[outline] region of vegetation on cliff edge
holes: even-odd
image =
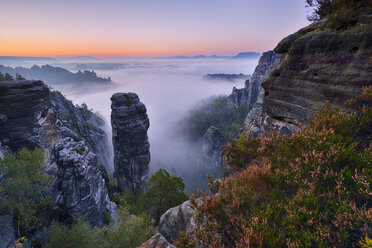
[[[241,169],[236,175],[225,178],[216,187],[220,194],[204,195],[202,204],[197,207],[197,227],[190,235],[182,234],[176,245],[180,248],[185,247],[193,247],[197,244],[207,247],[354,247],[360,244],[367,245],[372,234],[372,129],[372,87],[366,87],[361,97],[348,102],[351,107],[358,108],[353,113],[333,108],[326,104],[309,123],[307,127],[289,137],[273,133],[254,139],[243,136],[228,145],[224,152],[227,162]]]

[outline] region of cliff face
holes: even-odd
[[[103,212],[106,211],[110,213],[113,218],[115,218],[116,210],[115,204],[111,203],[109,198],[105,180],[100,168],[96,154],[90,152],[84,141],[76,142],[72,137],[67,137],[58,141],[55,146],[55,156],[57,160],[58,168],[57,177],[55,183],[55,189],[53,197],[60,210],[62,215],[77,216],[83,216],[95,226],[103,226]]]
[[[106,137],[101,127],[103,123],[98,123],[99,118],[85,108],[76,107],[59,93],[49,91],[48,87],[40,81],[9,81],[0,83],[0,114],[5,116],[0,124],[0,143],[14,152],[23,147],[30,149],[37,147],[43,148],[45,152],[46,172],[54,177],[54,181],[50,191],[57,211],[63,219],[72,216],[85,216],[95,227],[103,224],[103,210],[114,214],[116,205],[109,201],[107,188],[105,182],[107,175],[103,166],[97,159],[104,156]]]
[[[62,122],[65,131],[70,130],[84,138],[86,144],[91,151],[96,154],[99,162],[104,164],[107,167],[111,167],[112,163],[109,148],[109,141],[106,134],[103,129],[105,124],[104,120],[99,116],[91,112],[86,105],[76,106],[70,101],[65,98],[60,92],[51,92],[48,99],[48,103],[56,114],[56,118]]]
[[[149,169],[150,155],[147,131],[149,127],[149,120],[146,112],[146,108],[135,93],[116,93],[111,98],[112,103],[111,106],[112,111],[111,116],[111,120],[113,136],[114,156],[114,176],[117,180],[117,185],[120,190],[129,189],[133,191],[144,188],[144,181],[148,175]]]
[[[213,169],[218,169],[222,160],[220,148],[225,145],[225,140],[219,129],[213,126],[211,126],[206,132],[202,138],[202,154],[205,159],[211,163],[212,163]]]
[[[297,125],[301,123],[307,124],[307,116],[313,117],[315,111],[327,101],[334,106],[343,107],[346,100],[354,97],[361,93],[362,86],[372,84],[372,65],[370,59],[372,55],[372,20],[371,16],[361,17],[357,24],[343,31],[335,31],[324,29],[323,23],[313,24],[282,40],[275,49],[276,52],[285,54],[285,58],[280,65],[262,85],[266,92],[263,107],[264,112],[275,120],[288,124]]]
[[[18,82],[6,81],[0,83],[0,113],[2,116],[0,124],[0,141],[4,146],[8,146],[12,150],[17,150],[22,147],[32,149],[36,147],[40,141],[40,137],[38,131],[38,120],[43,112],[49,93],[48,87],[40,81],[20,81]]]
[[[232,94],[229,95],[228,100],[228,104],[239,106],[242,104],[247,106],[251,108],[256,101],[262,101],[262,94],[263,90],[260,84],[266,79],[267,79],[271,72],[282,60],[282,56],[272,51],[267,52],[263,53],[255,70],[250,79],[245,82],[245,87],[241,89],[233,88]]]

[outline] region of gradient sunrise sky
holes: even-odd
[[[232,55],[242,51],[254,51],[261,52],[272,49],[284,37],[307,25],[306,15],[309,10],[305,8],[305,0],[78,0],[0,0],[0,56],[94,56],[101,57],[124,56],[164,56],[205,54]]]

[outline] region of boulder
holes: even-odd
[[[179,237],[180,232],[189,233],[195,229],[195,216],[196,212],[192,203],[188,200],[180,205],[172,208],[168,210],[161,216],[157,230],[157,232],[163,235],[170,243],[174,243]],[[200,197],[196,199],[197,204],[200,204],[202,200]]]
[[[147,241],[137,248],[176,248],[176,247],[168,242],[160,233],[157,233],[153,236]]]

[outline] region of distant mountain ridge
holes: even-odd
[[[48,65],[39,66],[35,65],[30,68],[18,67],[11,67],[0,65],[0,72],[4,73],[8,73],[14,76],[18,73],[27,79],[36,79],[41,80],[48,84],[53,85],[60,84],[79,83],[83,82],[98,83],[111,83],[111,77],[106,78],[100,77],[93,71],[89,71],[85,70],[74,73],[60,67],[55,67]]]
[[[238,59],[254,58],[260,58],[261,54],[256,52],[242,52],[233,57],[231,58]]]
[[[160,59],[206,59],[211,58],[238,59],[245,59],[260,58],[261,54],[262,53],[254,52],[241,52],[234,56],[225,56],[213,55],[209,56],[203,55],[187,56],[181,55],[177,56],[165,57],[157,57]]]

